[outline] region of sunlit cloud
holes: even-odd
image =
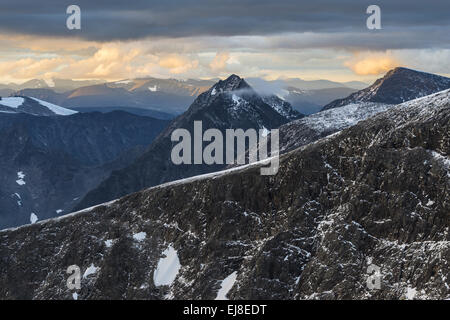
[[[209,65],[212,70],[216,72],[216,71],[220,71],[224,70],[226,66],[228,61],[230,58],[230,54],[227,52],[218,52],[215,57]]]
[[[352,60],[345,62],[345,66],[349,67],[355,74],[360,75],[379,75],[383,74],[392,69],[401,65],[401,63],[395,58],[388,54],[375,53],[377,54],[371,53],[367,55],[363,54],[357,54]]]
[[[190,60],[186,57],[179,55],[175,54],[171,54],[171,55],[162,58],[159,62],[159,64],[161,67],[169,69],[170,73],[175,74],[181,74],[185,73],[189,70],[197,68],[199,64],[198,60]]]

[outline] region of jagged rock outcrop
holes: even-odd
[[[0,233],[0,299],[215,299],[225,279],[232,287],[225,295],[234,299],[449,299],[450,223],[450,90],[443,92],[394,107],[337,134],[283,155],[279,172],[274,176],[261,176],[258,164],[158,186],[76,214]],[[66,287],[67,266],[77,264],[82,270],[81,288],[76,295]],[[368,289],[367,282],[369,265],[379,266],[381,274],[381,289]]]

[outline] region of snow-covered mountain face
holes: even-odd
[[[273,95],[261,96],[243,79],[236,75],[232,75],[227,79],[219,82],[213,86],[193,103],[188,112],[197,112],[202,110],[209,113],[216,113],[216,116],[223,116],[223,110],[227,112],[227,117],[229,122],[238,122],[249,121],[257,124],[256,129],[264,127],[269,128],[277,128],[282,124],[294,119],[301,118],[303,115],[293,109],[289,103],[278,97]],[[224,119],[219,119],[222,123]]]
[[[281,154],[286,153],[295,149],[313,142],[354,125],[363,120],[370,118],[376,114],[387,110],[393,107],[393,105],[379,103],[365,102],[359,102],[336,108],[322,111],[288,123],[283,125],[279,129],[279,151]],[[269,142],[271,138],[270,134],[266,138]],[[235,167],[235,164],[230,167]]]
[[[21,113],[0,112],[0,229],[31,223],[30,217],[38,220],[62,215],[71,211],[87,192],[98,185],[112,171],[128,165],[144,152],[147,145],[167,126],[168,122],[147,117],[140,117],[123,112],[114,112],[106,114],[96,113],[79,113],[61,116],[37,116]],[[14,100],[8,100],[10,107]],[[18,106],[22,101],[15,101]]]
[[[377,80],[374,84],[367,88],[352,94],[346,98],[336,100],[330,103],[322,109],[325,110],[334,108],[357,102],[375,102],[389,104],[397,104],[414,99],[425,96],[450,88],[450,78],[448,78],[432,74],[417,71],[405,68],[395,68],[387,73],[383,78]]]
[[[0,98],[0,113],[24,113],[32,115],[41,116],[65,116],[72,115],[77,113],[77,111],[72,110],[32,97],[14,96],[16,97],[4,97]]]
[[[280,127],[280,153],[287,152],[342,130],[356,124],[360,121],[367,119],[376,114],[387,110],[393,105],[379,103],[365,102],[359,102],[336,108],[323,111],[286,124]]]
[[[73,299],[75,295],[80,299],[212,299],[224,297],[231,299],[449,299],[450,213],[450,158],[450,89],[440,93],[393,107],[330,137],[283,155],[278,174],[270,177],[260,175],[258,165],[234,169],[212,176],[204,176],[152,188],[83,212],[17,229],[0,232],[0,299]],[[79,266],[83,275],[80,291],[70,291],[66,285],[65,269],[72,264]],[[374,266],[380,270],[380,289],[370,289],[367,280]]]
[[[290,103],[283,99],[279,97],[274,95],[269,95],[271,96],[263,96],[262,98],[264,102],[270,106],[278,113],[284,117],[289,120],[294,120],[302,117],[303,115],[297,111],[293,109],[293,108]]]
[[[194,121],[201,121],[203,130],[212,129],[219,129],[224,135],[226,129],[274,129],[302,115],[292,110],[288,104],[277,98],[269,98],[270,105],[248,85],[245,80],[233,74],[228,79],[219,81],[195,100],[186,112],[174,120],[169,126],[153,143],[147,152],[129,167],[114,173],[97,188],[91,191],[82,202],[78,208],[84,208],[100,203],[165,182],[196,175],[220,170],[224,168],[227,164],[175,165],[171,159],[171,152],[174,144],[171,140],[171,135],[174,130],[180,128],[187,129],[193,137]],[[205,142],[203,147],[209,143]]]

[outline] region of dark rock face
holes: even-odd
[[[0,299],[72,299],[72,292],[66,286],[67,266],[75,264],[82,269],[81,290],[77,291],[79,299],[215,299],[223,280],[234,274],[237,278],[227,296],[231,299],[449,299],[450,223],[450,90],[397,106],[330,137],[283,155],[279,172],[274,176],[261,176],[257,165],[158,186],[84,212],[0,233]],[[169,247],[179,264],[174,273],[176,277],[166,285],[158,285],[158,267]],[[367,267],[373,264],[381,269],[381,289],[369,289]]]
[[[144,146],[149,145],[158,134],[167,126],[168,122],[147,117],[141,117],[118,111],[106,114],[95,113],[66,116],[34,116],[26,114],[12,114],[0,113],[0,229],[29,223],[32,212],[40,219],[50,218],[69,212],[89,190],[95,187],[112,171],[127,165],[144,152]]]
[[[202,165],[174,165],[171,160],[171,151],[174,144],[171,140],[171,135],[174,130],[180,128],[187,129],[193,137],[194,121],[202,121],[203,129],[215,128],[224,133],[226,129],[235,129],[239,128],[246,130],[251,128],[258,129],[266,128],[270,130],[288,122],[293,119],[302,117],[302,115],[292,109],[289,104],[276,97],[270,97],[262,98],[240,77],[233,75],[227,79],[219,82],[198,97],[186,112],[174,120],[168,127],[153,143],[147,152],[128,167],[114,172],[95,189],[90,192],[76,209],[81,209],[104,202],[153,186],[166,182],[210,172],[218,171],[225,168],[226,164]]]
[[[450,78],[399,67],[388,72],[384,77],[377,80],[374,84],[367,88],[354,93],[343,99],[339,99],[332,102],[325,106],[322,110],[326,110],[346,105],[357,102],[374,102],[388,104],[396,104],[422,97],[434,93],[450,88]]]

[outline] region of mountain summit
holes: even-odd
[[[413,70],[408,68],[398,67],[388,72],[384,77],[377,80],[372,85],[367,88],[354,93],[343,99],[339,99],[332,102],[325,106],[322,110],[330,109],[347,105],[352,103],[361,102],[375,102],[389,104],[397,104],[418,98],[444,90],[450,88],[450,78],[428,73]]]
[[[251,88],[247,82],[242,78],[234,74],[233,74],[224,80],[221,80],[215,84],[212,88],[214,91],[214,89],[219,90],[225,92],[229,92],[238,90],[243,89],[251,89]]]
[[[201,121],[203,130],[212,129],[217,129],[224,133],[226,129],[269,129],[277,128],[293,119],[300,118],[304,116],[293,110],[288,103],[276,97],[269,99],[262,97],[248,85],[245,80],[236,75],[232,75],[225,80],[219,81],[196,99],[185,113],[175,119],[171,123],[152,144],[144,155],[136,160],[133,164],[119,171],[114,172],[97,188],[91,191],[77,208],[79,209],[107,201],[153,186],[166,182],[223,169],[227,165],[223,164],[204,165],[206,164],[190,165],[186,164],[176,165],[171,161],[171,152],[173,144],[171,140],[171,135],[174,130],[181,128],[188,130],[192,135],[194,131],[194,121]]]

